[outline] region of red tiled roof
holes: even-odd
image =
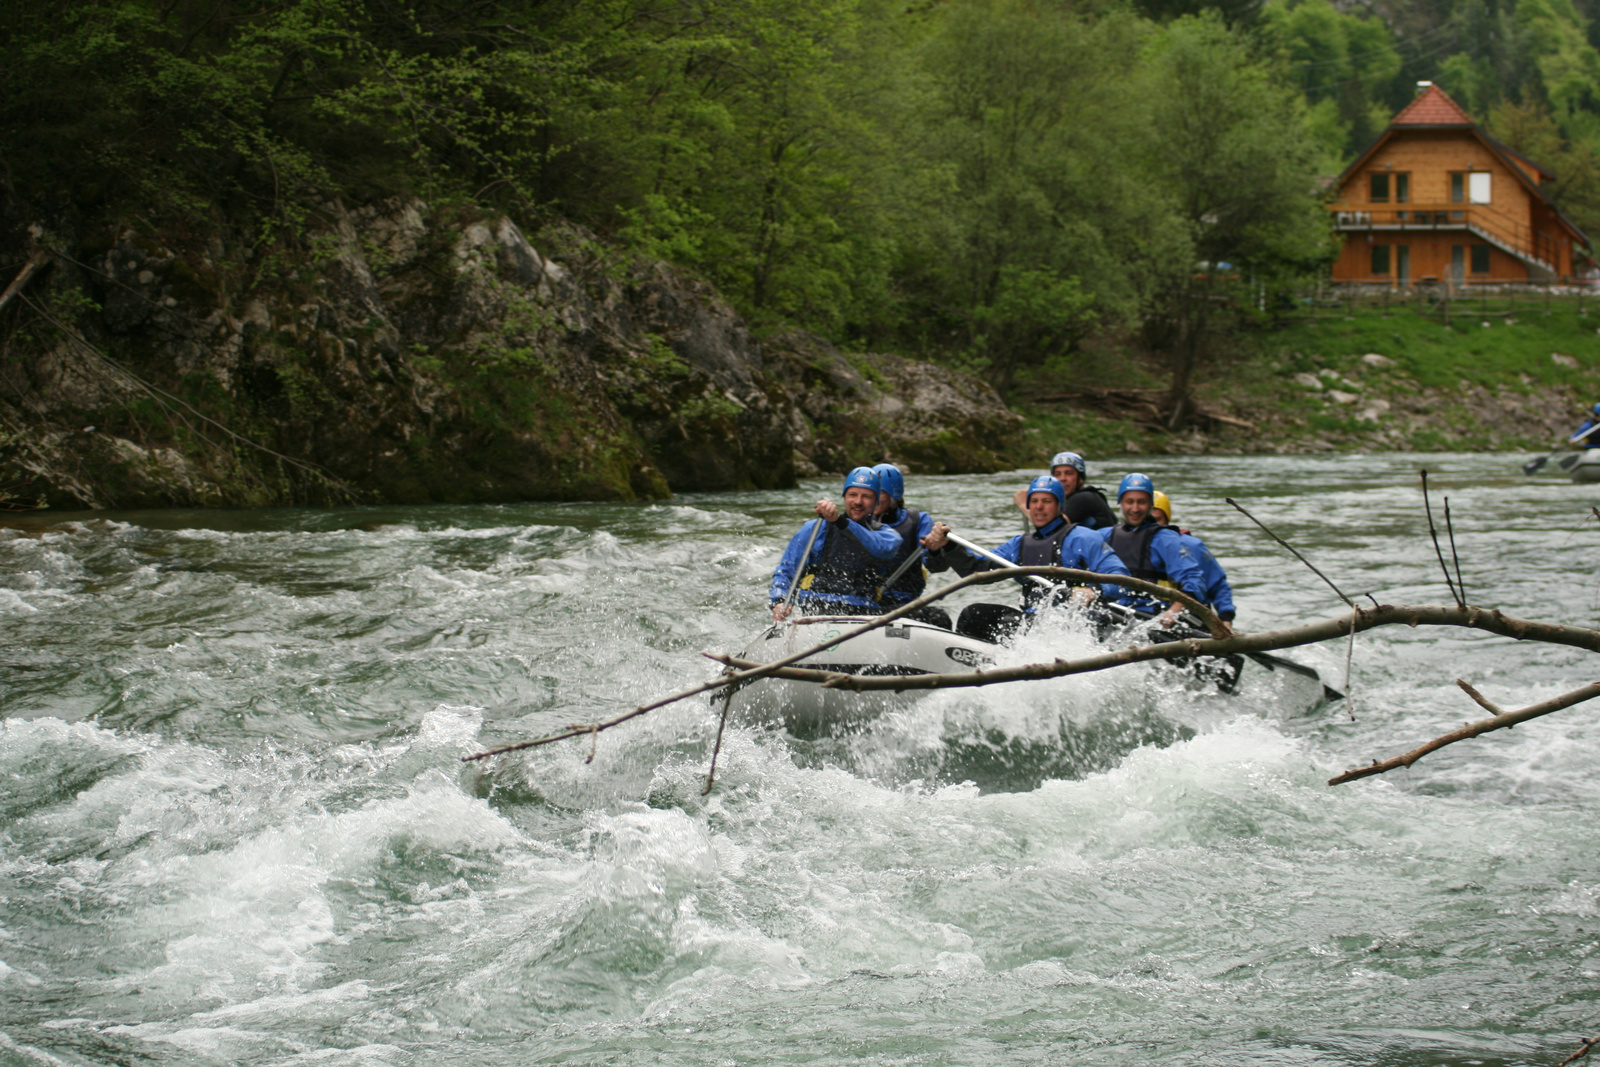
[[[1463,126],[1471,127],[1476,123],[1439,86],[1431,84],[1395,116],[1390,125]]]

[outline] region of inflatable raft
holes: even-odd
[[[1568,454],[1557,461],[1559,468],[1567,472],[1574,483],[1589,483],[1600,482],[1600,449],[1589,449],[1582,452]]]
[[[826,689],[814,683],[765,678],[735,686],[726,696],[730,721],[779,727],[800,739],[847,732],[917,700],[928,691]],[[798,662],[794,666],[868,676],[909,676],[970,671],[994,665],[1000,646],[943,628],[907,619],[825,648]],[[1285,710],[1307,711],[1324,702],[1343,698],[1342,694],[1324,685],[1317,670],[1273,654],[1258,653],[1214,658],[1171,660],[1168,664],[1185,675],[1192,688],[1234,693],[1244,681],[1253,686],[1271,686]],[[767,664],[841,636],[871,619],[845,616],[806,616],[770,626],[745,647],[738,659]],[[1134,640],[1178,639],[1186,634],[1154,631]]]
[[[997,646],[938,626],[905,619],[820,651],[794,666],[870,676],[907,676],[968,671],[994,664]],[[779,679],[760,679],[736,688],[728,698],[730,717],[738,721],[779,725],[796,737],[814,737],[850,729],[892,710],[909,704],[925,691],[897,692],[890,691],[856,692]],[[766,664],[840,636],[871,619],[845,616],[808,616],[773,625],[758,635],[740,654],[741,659]]]

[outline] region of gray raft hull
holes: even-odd
[[[917,675],[968,671],[994,664],[997,645],[914,620],[902,620],[809,656],[795,666],[865,675]],[[909,705],[926,691],[896,692],[890,690],[861,693],[823,688],[815,684],[774,679],[761,679],[737,689],[729,699],[729,719],[750,724],[779,725],[795,737],[813,737],[850,730],[895,709]],[[862,617],[810,616],[775,625],[760,633],[741,653],[739,658],[765,664],[804,650],[872,620]]]

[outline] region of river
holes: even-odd
[[[0,1063],[15,1064],[497,1065],[502,1064],[1555,1064],[1600,1030],[1600,703],[1431,754],[1411,770],[1330,789],[1325,779],[1483,716],[1453,684],[1461,676],[1502,706],[1522,707],[1596,678],[1587,653],[1455,631],[1393,628],[1357,638],[1347,706],[1285,707],[1269,687],[1232,697],[1191,692],[1147,664],[1084,678],[931,695],[850,738],[801,742],[756,727],[731,728],[711,795],[701,796],[715,720],[707,702],[683,702],[596,738],[573,741],[468,766],[460,755],[616,713],[711,676],[702,651],[737,649],[758,629],[777,553],[831,479],[791,491],[685,496],[663,503],[10,515],[0,529]],[[1600,618],[1598,487],[1520,477],[1520,455],[1126,459],[1094,470],[1102,486],[1136,462],[1230,569],[1246,630],[1335,615],[1340,605],[1324,584],[1222,501],[1235,496],[1348,591],[1393,603],[1446,603],[1415,473],[1429,467],[1437,516],[1447,494],[1469,599],[1516,615],[1578,623]],[[908,499],[988,544],[1019,530],[1014,475],[908,478]],[[1016,662],[1088,646],[1070,627],[1024,638]],[[1344,688],[1341,643],[1290,652]]]

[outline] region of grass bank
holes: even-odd
[[[1097,362],[1092,380],[1100,395],[1049,399],[1085,389],[1086,375],[1054,373],[1035,378],[1016,405],[1032,435],[1046,449],[1069,443],[1091,453],[1148,452],[1197,453],[1478,450],[1549,450],[1573,430],[1589,406],[1600,400],[1600,301],[1594,294],[1524,294],[1438,304],[1423,301],[1302,309],[1275,324],[1239,334],[1231,350],[1219,353],[1197,393],[1202,408],[1246,425],[1211,419],[1181,434],[1168,433],[1131,392],[1138,390],[1159,403],[1160,370],[1132,356]],[[1105,390],[1121,391],[1125,402],[1106,401]]]

